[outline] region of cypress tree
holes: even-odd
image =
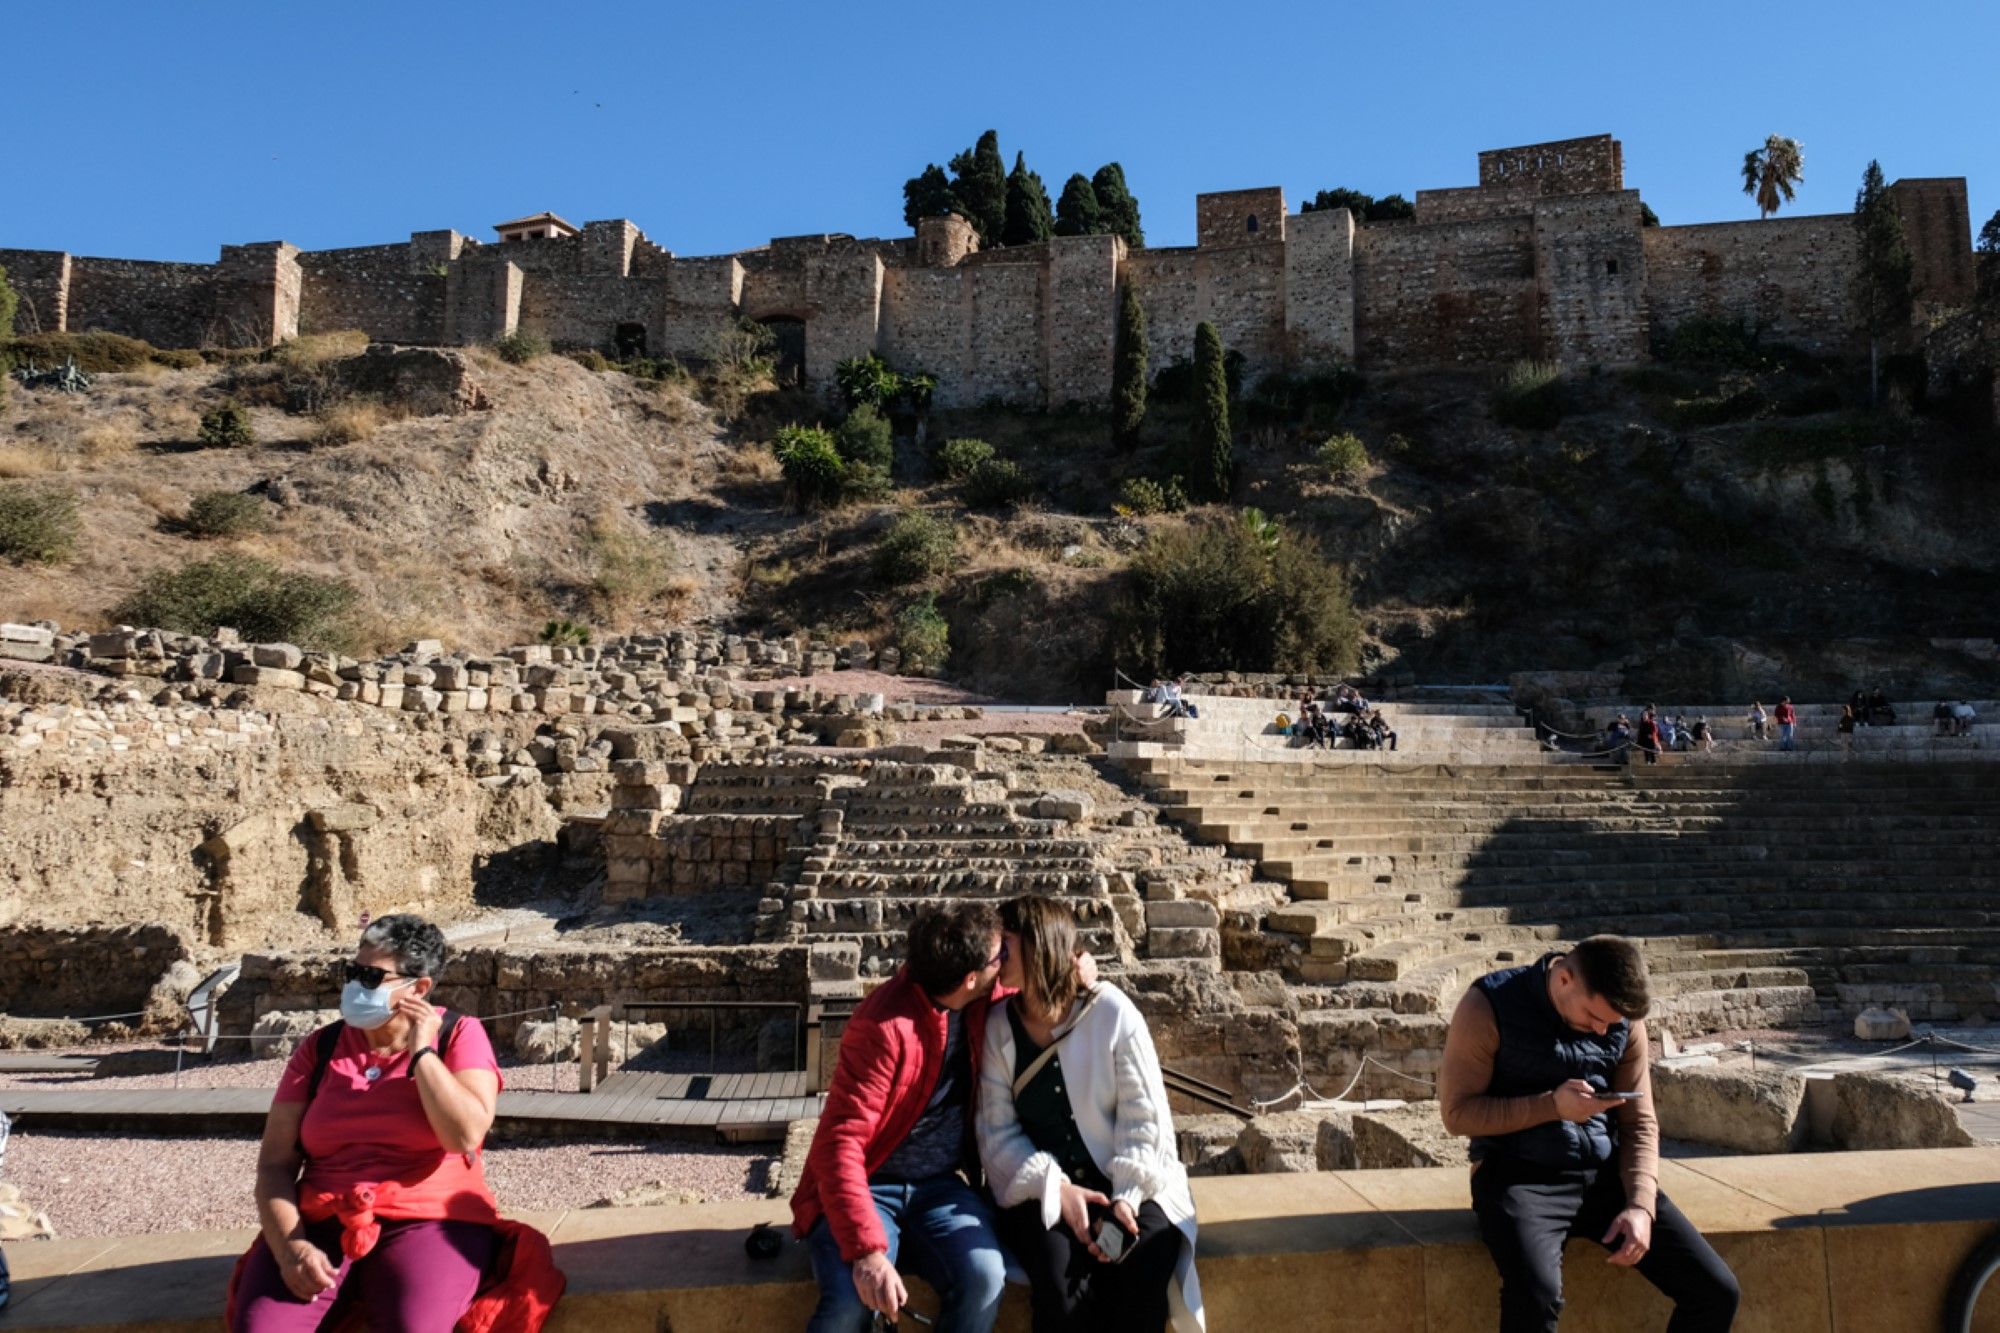
[[[1136,448],[1146,409],[1149,349],[1145,314],[1132,282],[1122,283],[1116,334],[1112,391],[1113,442],[1119,449],[1129,451]]]
[[[1094,190],[1089,179],[1077,172],[1069,178],[1056,205],[1054,231],[1058,236],[1079,236],[1097,234],[1102,231],[1101,212]]]
[[[1981,308],[2000,315],[2000,209],[1983,225],[1975,246],[1977,298]]]
[[[1196,329],[1194,362],[1196,401],[1189,461],[1189,488],[1204,499],[1227,500],[1233,488],[1233,464],[1226,367],[1222,342],[1213,324],[1203,321]]]
[[[1887,194],[1880,162],[1870,161],[1856,197],[1853,221],[1857,234],[1857,261],[1852,290],[1854,306],[1870,342],[1871,405],[1879,400],[1879,351],[1882,340],[1908,324],[1912,308],[1912,258],[1905,242],[1901,220]]]
[[[1053,222],[1046,190],[1040,176],[1025,167],[1024,153],[1017,152],[1017,160],[1006,182],[1005,213],[1001,239],[1003,245],[1021,245],[1047,241],[1053,234]]]
[[[1121,235],[1132,249],[1142,248],[1145,244],[1138,201],[1129,191],[1120,163],[1112,162],[1099,168],[1091,181],[1100,211],[1100,232]]]
[[[983,245],[998,245],[1006,222],[1007,171],[999,147],[997,131],[990,129],[981,135],[974,148],[951,158],[952,190],[959,207],[973,224]]]
[[[929,164],[920,175],[907,180],[903,189],[905,202],[904,217],[905,223],[914,229],[922,218],[940,216],[955,210],[956,202],[950,181],[943,169],[935,164]]]

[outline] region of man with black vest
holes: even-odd
[[[1610,1264],[1634,1267],[1676,1304],[1668,1333],[1721,1333],[1733,1324],[1740,1295],[1734,1275],[1683,1214],[1658,1189],[1658,1129],[1652,1101],[1645,1016],[1651,999],[1643,957],[1631,940],[1601,934],[1529,965],[1492,973],[1473,983],[1451,1018],[1439,1081],[1440,1110],[1446,1131],[1471,1137],[1473,1204],[1484,1240],[1501,1272],[1501,1333],[1554,1333],[1563,1306],[1561,1260],[1566,1239],[1585,1236],[1611,1249]]]

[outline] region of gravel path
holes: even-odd
[[[255,1226],[252,1190],[257,1144],[248,1138],[147,1138],[46,1132],[17,1127],[7,1143],[6,1174],[33,1207],[46,1210],[58,1236],[87,1237]],[[488,1179],[503,1208],[515,1211],[576,1209],[636,1186],[655,1183],[700,1195],[704,1202],[761,1198],[775,1159],[768,1150],[647,1142],[575,1141],[493,1145],[485,1154]]]
[[[0,1071],[0,1088],[97,1091],[150,1088],[276,1087],[285,1063],[277,1059],[218,1058],[211,1062],[191,1053],[183,1063],[176,1082],[174,1051],[153,1041],[122,1045],[94,1045],[26,1054],[97,1056],[101,1063],[94,1076],[88,1073],[37,1073]],[[577,1063],[526,1065],[503,1053],[499,1058],[506,1088],[530,1091],[574,1091],[579,1083]]]

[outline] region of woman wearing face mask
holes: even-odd
[[[1034,1333],[1161,1333],[1197,1333],[1205,1327],[1194,1264],[1195,1214],[1186,1174],[1179,1160],[1162,1074],[1145,1019],[1127,997],[1107,983],[1081,990],[1071,965],[1078,927],[1070,908],[1052,899],[1030,896],[1012,900],[1001,909],[1004,950],[999,985],[1019,992],[989,1010],[980,1073],[977,1134],[982,1166],[999,1205],[999,1235],[1030,1275]]]
[[[370,923],[344,972],[340,1025],[308,1035],[291,1057],[275,1095],[262,1138],[255,1193],[263,1235],[238,1266],[227,1311],[231,1333],[291,1333],[322,1328],[335,1306],[365,1314],[371,1327],[414,1333],[445,1333],[455,1327],[475,1301],[512,1303],[513,1327],[537,1328],[562,1288],[540,1234],[502,1222],[483,1174],[481,1147],[495,1114],[501,1079],[490,1040],[477,1018],[448,1014],[431,999],[447,950],[439,928],[413,915],[389,915]]]

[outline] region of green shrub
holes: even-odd
[[[344,582],[280,568],[269,561],[239,553],[226,553],[149,574],[138,589],[110,612],[115,621],[207,636],[223,625],[236,629],[247,642],[283,641],[337,650],[352,644],[350,618],[359,598],[354,588]]]
[[[822,428],[791,425],[779,429],[773,439],[773,450],[784,474],[788,500],[800,512],[836,505],[842,499],[846,468],[832,433]]]
[[[200,368],[206,364],[206,359],[200,351],[192,349],[155,349],[152,354],[153,361],[168,368],[182,370]]]
[[[202,538],[234,538],[267,531],[270,525],[266,503],[259,497],[234,491],[213,490],[200,493],[191,500],[182,525],[190,535]]]
[[[1246,416],[1256,420],[1298,424],[1311,428],[1322,428],[1338,419],[1339,414],[1358,396],[1362,387],[1361,376],[1349,366],[1323,370],[1275,373],[1262,377],[1245,397]]]
[[[1492,406],[1495,419],[1504,424],[1527,429],[1548,429],[1560,422],[1564,410],[1560,368],[1553,362],[1520,361],[1510,367],[1495,393]]]
[[[1362,441],[1349,431],[1329,437],[1314,453],[1318,465],[1327,472],[1330,478],[1338,482],[1354,480],[1367,470],[1370,462],[1369,455]]]
[[[900,516],[881,540],[875,553],[875,571],[884,582],[894,585],[916,583],[945,574],[952,566],[957,553],[957,530],[952,522],[918,511],[911,511]]]
[[[586,646],[593,640],[590,626],[564,618],[551,620],[545,623],[538,637],[540,642],[553,645]]]
[[[900,386],[900,378],[878,354],[870,353],[838,362],[835,368],[836,385],[843,401],[851,410],[866,406],[883,409],[894,399]]]
[[[949,656],[949,625],[937,608],[933,593],[905,606],[898,614],[895,622],[896,644],[906,668],[918,670],[935,670],[943,667]]]
[[[1697,317],[1679,324],[1668,334],[1660,354],[1662,359],[1673,364],[1752,369],[1762,368],[1769,359],[1759,346],[1756,333],[1740,320],[1720,317]]]
[[[568,352],[567,356],[585,369],[597,373],[604,373],[614,368],[614,363],[600,351],[594,348]]]
[[[1185,510],[1188,502],[1182,479],[1177,475],[1166,479],[1164,483],[1145,477],[1129,477],[1122,484],[1113,510],[1121,515],[1141,517]]]
[[[78,510],[77,496],[67,489],[27,484],[0,484],[0,557],[15,563],[59,564],[69,559],[74,551]]]
[[[1002,508],[1018,504],[1034,493],[1035,485],[1033,477],[1017,463],[1007,459],[989,458],[977,465],[960,484],[960,497],[968,507],[977,509]]]
[[[523,365],[549,353],[551,349],[547,338],[538,332],[518,330],[494,341],[492,347],[495,353],[510,364]]]
[[[1326,561],[1310,538],[1277,525],[1248,523],[1241,519],[1155,532],[1134,560],[1128,581],[1113,610],[1114,642],[1121,666],[1130,674],[1144,676],[1172,669],[1343,673],[1351,670],[1360,656],[1360,622],[1352,609],[1345,572]]]
[[[893,433],[889,422],[876,406],[865,404],[850,412],[835,434],[836,446],[843,460],[849,464],[875,468],[886,475],[890,472],[894,456]]]
[[[198,436],[200,442],[210,447],[223,448],[243,447],[255,444],[255,435],[248,409],[231,397],[202,416]]]
[[[972,438],[957,438],[944,441],[935,451],[933,460],[936,471],[944,478],[963,482],[977,467],[996,456],[993,446],[983,440]]]
[[[4,266],[0,266],[0,339],[11,338],[18,302],[18,295],[9,282]]]
[[[92,374],[129,372],[140,369],[156,357],[155,349],[143,341],[111,333],[87,332],[83,333],[45,333],[20,336],[7,341],[4,348],[19,366],[34,365],[44,368],[59,366],[67,359],[73,359],[81,370]]]

